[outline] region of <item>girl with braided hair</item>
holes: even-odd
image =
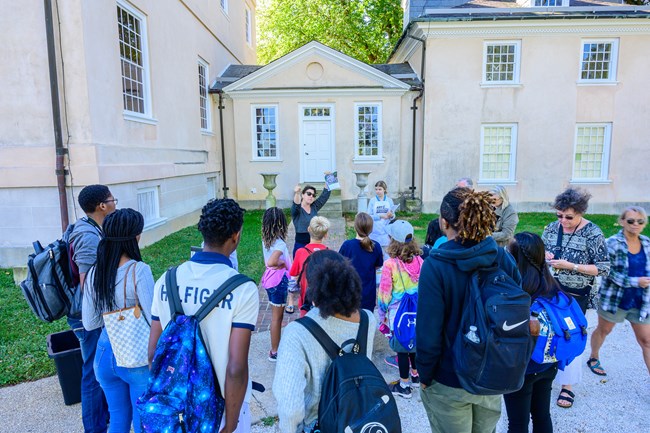
[[[550,413],[550,404],[552,388],[552,383],[558,371],[558,362],[552,362],[539,364],[531,359],[528,365],[523,386],[519,391],[504,395],[504,399],[508,418],[508,433],[528,432],[529,421],[532,417],[533,431],[537,433],[553,433],[553,428]],[[529,232],[523,232],[515,235],[508,247],[509,251],[515,259],[522,278],[522,287],[531,297],[531,302],[540,297],[552,299],[558,296],[559,286],[551,274],[545,260],[545,246],[540,236]],[[550,322],[546,310],[542,310],[538,316],[541,327],[540,332],[540,337],[548,335]]]
[[[467,188],[457,188],[444,195],[440,209],[440,227],[449,240],[433,251],[424,263],[420,274],[416,334],[416,363],[421,385],[421,397],[433,432],[459,431],[477,433],[492,433],[500,417],[501,399],[500,395],[473,395],[463,389],[454,368],[454,356],[451,345],[459,332],[467,286],[472,275],[479,268],[498,266],[517,283],[521,282],[520,274],[512,257],[499,247],[490,235],[494,230],[496,218],[488,192],[477,192]]]
[[[286,218],[282,210],[273,206],[265,211],[262,223],[262,246],[266,269],[262,277],[262,286],[266,290],[272,311],[272,318],[270,327],[271,337],[271,346],[268,359],[272,362],[276,362],[278,348],[280,340],[284,306],[287,302],[288,272],[292,264],[285,240],[288,226]]]
[[[148,365],[132,368],[121,367],[117,365],[113,349],[103,322],[103,313],[139,305],[146,320],[150,325],[154,283],[151,268],[142,261],[138,242],[144,226],[143,216],[137,211],[128,208],[117,210],[106,217],[103,222],[104,237],[99,243],[97,253],[97,262],[88,272],[84,285],[82,312],[83,327],[88,330],[103,328],[98,341],[94,362],[95,375],[106,397],[110,414],[110,431],[129,433],[132,424],[136,433],[141,432],[141,423],[135,405],[137,398],[146,391],[149,371]],[[148,345],[148,339],[141,341],[132,341],[132,345]]]

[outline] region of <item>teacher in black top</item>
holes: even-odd
[[[293,222],[296,234],[293,251],[293,256],[295,256],[296,251],[306,245],[310,242],[310,237],[308,229],[311,219],[317,215],[319,210],[326,204],[330,196],[330,190],[326,185],[320,197],[317,198],[315,186],[307,185],[301,190],[299,183],[294,189],[293,205],[291,209],[291,218]]]

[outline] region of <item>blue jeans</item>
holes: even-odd
[[[141,424],[139,414],[136,408],[136,401],[146,391],[149,375],[149,370],[148,366],[133,368],[117,367],[114,354],[107,333],[103,330],[98,341],[94,364],[97,379],[105,393],[110,414],[110,433],[129,433],[133,422],[134,433],[141,433]]]
[[[88,331],[84,329],[81,319],[69,318],[67,320],[69,325],[74,332],[79,341],[83,363],[82,368],[81,393],[82,405],[82,418],[84,429],[84,433],[105,433],[107,430],[107,423],[108,413],[107,404],[102,390],[96,379],[93,365],[97,343],[101,330],[99,329]]]

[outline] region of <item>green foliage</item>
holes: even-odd
[[[386,60],[402,31],[402,11],[400,0],[265,0],[258,3],[257,14],[259,36],[257,50],[260,63],[265,64],[282,56],[313,40],[317,41],[366,63],[382,63]]]
[[[650,4],[650,0],[625,0],[625,3],[631,5],[646,5]]]

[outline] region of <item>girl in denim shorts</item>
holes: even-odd
[[[272,317],[270,329],[271,337],[271,347],[268,359],[272,362],[277,361],[277,352],[280,340],[284,306],[287,301],[288,273],[292,264],[290,255],[285,241],[288,227],[286,218],[281,209],[274,207],[266,210],[263,217],[262,226],[262,243],[264,259],[266,269],[262,277],[262,286],[266,290],[272,309]]]

